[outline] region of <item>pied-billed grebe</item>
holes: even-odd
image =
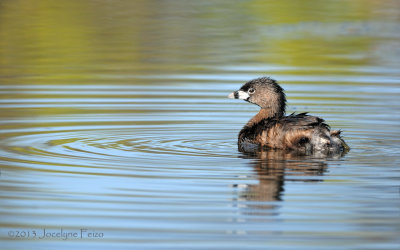
[[[307,115],[307,113],[293,114],[285,117],[286,99],[283,88],[273,79],[266,77],[262,77],[250,81],[244,84],[239,90],[232,93],[228,96],[229,98],[242,99],[248,102],[253,103],[261,107],[261,109],[243,128],[239,133],[238,144],[240,151],[253,151],[256,149],[268,148],[279,149],[289,149],[308,153],[317,151],[332,152],[339,152],[348,151],[349,147],[340,136],[341,130],[330,130],[330,127],[319,117]]]

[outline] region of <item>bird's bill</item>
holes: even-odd
[[[228,95],[228,98],[237,99],[241,99],[246,100],[250,97],[248,93],[240,90],[238,91],[233,92]]]

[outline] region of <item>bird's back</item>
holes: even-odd
[[[255,146],[264,148],[287,149],[307,152],[318,151],[341,151],[347,146],[341,138],[340,135],[340,131],[331,131],[328,125],[324,123],[324,120],[318,117],[307,115],[307,113],[302,113],[298,114],[292,114],[288,116],[270,118],[266,118],[256,123],[247,125],[240,131],[238,144],[240,150],[245,151],[250,147],[255,147]]]

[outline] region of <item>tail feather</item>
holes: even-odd
[[[342,147],[343,147],[344,152],[346,152],[350,150],[350,148],[346,142],[345,142],[341,136],[341,132],[343,131],[340,130],[333,130],[330,132],[331,136],[338,138],[340,142]]]

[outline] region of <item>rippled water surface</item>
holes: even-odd
[[[400,245],[400,100],[400,4],[396,1],[283,1],[267,3],[260,1],[64,1],[1,1],[0,7],[0,249],[194,249],[330,249],[338,247],[348,249],[398,249]],[[286,91],[289,103],[288,112],[308,112],[322,117],[335,129],[341,129],[352,150],[342,157],[321,158],[314,156],[302,157],[277,151],[246,155],[237,151],[237,133],[258,109],[254,105],[225,98],[249,79],[266,75],[277,79]]]

